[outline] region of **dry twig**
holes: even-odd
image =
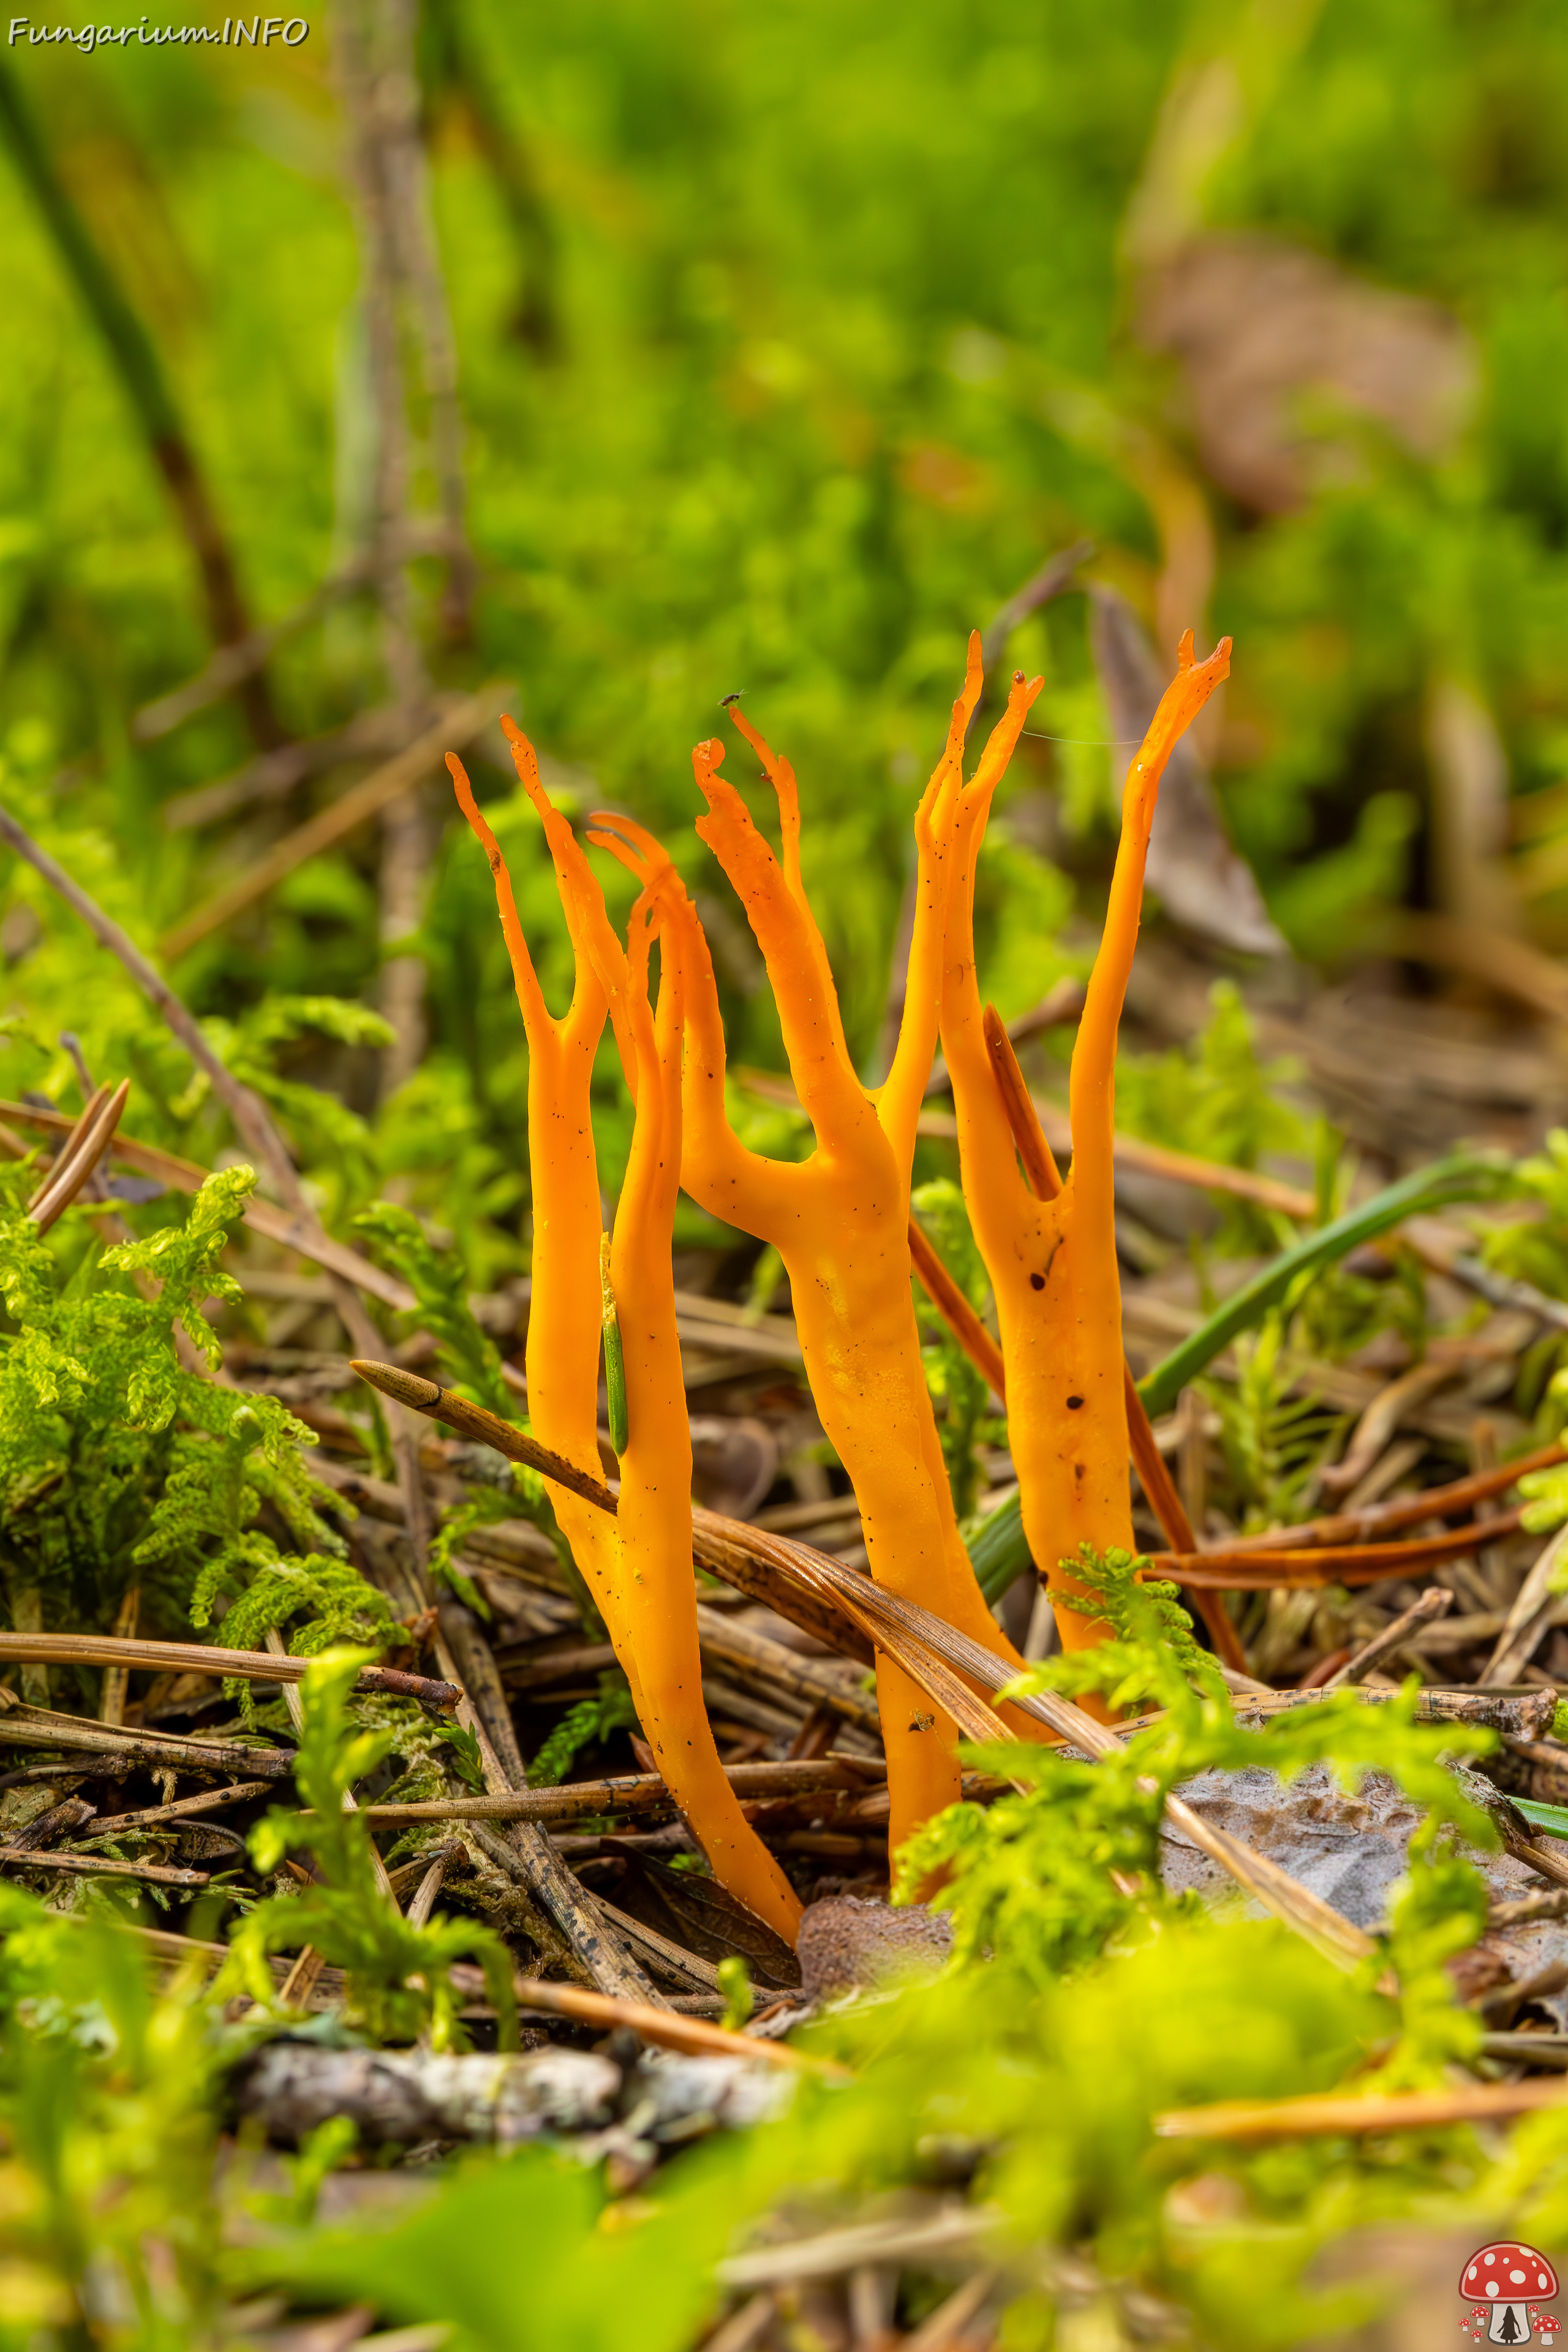
[[[289,1685],[302,1684],[310,1664],[310,1659],[187,1643],[77,1634],[21,1633],[0,1630],[0,1663],[26,1661],[56,1664],[68,1662],[105,1666],[192,1673]],[[443,1712],[450,1711],[461,1695],[455,1684],[375,1666],[362,1669],[354,1687],[415,1698]]]

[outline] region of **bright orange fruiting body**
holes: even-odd
[[[462,807],[489,856],[529,1047],[529,1140],[534,1232],[527,1366],[531,1423],[542,1442],[596,1479],[604,1475],[597,1441],[601,1208],[589,1097],[594,1058],[608,1013],[637,1102],[632,1148],[611,1242],[611,1267],[625,1357],[629,1441],[620,1462],[619,1515],[613,1519],[560,1488],[553,1496],[557,1517],[604,1617],[659,1769],[721,1881],[793,1944],[801,1907],[782,1870],[746,1821],[719,1760],[703,1703],[691,1552],[691,1455],[673,1296],[672,1225],[681,1155],[682,986],[680,959],[663,956],[657,1022],[647,1002],[649,929],[670,920],[684,895],[667,862],[632,913],[629,959],[611,930],[601,892],[568,825],[542,791],[531,745],[504,719],[521,779],[545,826],[576,964],[573,1003],[560,1021],[550,1015],[532,967],[503,858],[456,757],[447,758]]]
[[[1069,1097],[1073,1154],[1069,1174],[1053,1199],[1038,1199],[1020,1177],[1007,1120],[985,1046],[973,942],[973,877],[993,791],[1001,772],[984,763],[971,785],[960,789],[942,990],[942,1042],[957,1111],[963,1195],[994,1293],[1007,1385],[1009,1446],[1019,1480],[1022,1518],[1034,1559],[1047,1574],[1064,1647],[1081,1648],[1106,1637],[1104,1623],[1075,1612],[1069,1563],[1080,1544],[1134,1550],[1113,1190],[1114,1070],[1119,1024],[1139,927],[1145,862],[1160,780],[1173,747],[1229,668],[1229,638],[1202,664],[1194,664],[1190,633],[1182,642],[1177,676],[1166,691],[1124,785],[1121,836],[1105,925],[1072,1057]]]
[[[730,1127],[724,1107],[725,1049],[711,964],[695,916],[682,917],[689,950],[682,1182],[710,1213],[776,1246],[787,1270],[806,1371],[823,1426],[853,1483],[873,1577],[897,1593],[920,1601],[994,1651],[1009,1651],[984,1601],[959,1532],[921,1362],[910,1278],[909,1192],[917,1119],[935,1046],[949,856],[943,824],[961,774],[963,735],[981,688],[974,656],[942,758],[917,812],[918,893],[903,1016],[892,1068],[880,1088],[864,1088],[851,1064],[826,950],[800,880],[798,806],[794,772],[737,716],[778,796],[783,857],[776,861],[733,788],[718,772],[723,747],[712,740],[697,746],[693,769],[709,810],[698,827],[739,894],[769,971],[795,1088],[816,1130],[817,1150],[803,1165],[773,1163],[744,1149]],[[879,1701],[889,1766],[891,1848],[959,1793],[956,1732],[950,1719],[893,1660],[879,1655]],[[1021,1736],[1039,1737],[1039,1727],[1013,1716]]]

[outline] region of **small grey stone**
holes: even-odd
[[[1372,1933],[1385,1927],[1389,1891],[1408,1867],[1409,1843],[1424,1816],[1387,1774],[1368,1770],[1353,1794],[1347,1794],[1328,1765],[1315,1763],[1287,1782],[1261,1768],[1237,1771],[1211,1769],[1184,1783],[1175,1791],[1207,1822],[1235,1835],[1281,1867],[1353,1924]],[[1550,1919],[1488,1933],[1458,1973],[1466,1995],[1487,1988],[1481,1963],[1489,1962],[1490,1978],[1521,1980],[1568,1957],[1568,1923]],[[1225,1904],[1239,1896],[1234,1880],[1168,1821],[1162,1829],[1160,1874],[1168,1892],[1194,1891],[1205,1904]],[[1542,1885],[1541,1878],[1510,1853],[1463,1847],[1494,1902],[1512,1899]],[[1496,1815],[1507,1801],[1481,1777],[1462,1767],[1450,1767],[1470,1801]],[[1563,2027],[1568,2027],[1568,1994],[1547,1994],[1541,2002]]]

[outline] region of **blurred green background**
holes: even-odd
[[[1081,538],[1168,664],[1181,626],[1236,637],[1233,679],[1202,740],[1229,829],[1296,954],[1329,965],[1378,945],[1400,908],[1552,952],[1568,943],[1568,19],[1527,0],[1276,0],[1184,7],[1167,0],[584,0],[558,10],[478,0],[349,0],[290,48],[15,41],[1,53],[0,719],[4,801],[149,949],[429,720],[437,697],[503,679],[565,805],[621,805],[666,834],[709,916],[737,1062],[781,1063],[770,1003],[736,905],[696,838],[689,753],[731,690],[800,774],[806,867],[858,1055],[874,1066],[906,873],[909,820],[962,673],[964,639],[1054,551]],[[486,869],[434,771],[404,829],[365,823],[167,964],[226,1053],[279,1106],[335,1221],[387,1185],[464,1234],[481,1277],[520,1257],[524,1058]],[[1084,956],[1115,839],[1116,732],[1076,589],[1029,618],[1008,652],[1047,678],[988,841],[980,913],[986,989],[1011,1015]],[[226,1138],[187,1061],[30,873],[0,860],[0,1091],[77,1098],[60,1028],[79,1033],[94,1073],[136,1079],[129,1128],[211,1160]],[[369,580],[284,637],[254,684],[158,734],[134,715],[202,671],[226,625],[169,489],[171,433],[199,470],[247,624],[279,621],[356,562]],[[570,981],[549,877],[493,727],[470,747],[556,1004]],[[279,742],[307,747],[280,790],[256,782]],[[407,556],[406,532],[446,517],[444,552]],[[383,1003],[403,1033],[389,1047],[353,1008]],[[203,823],[180,797],[229,780]]]

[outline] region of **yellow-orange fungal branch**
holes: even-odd
[[[1033,1556],[1047,1570],[1064,1646],[1077,1649],[1105,1638],[1105,1625],[1071,1607],[1078,1588],[1057,1563],[1072,1560],[1084,1541],[1099,1551],[1133,1548],[1128,1468],[1129,1435],[1114,1225],[1113,1168],[1114,1069],[1118,1028],[1139,925],[1145,860],[1161,775],[1175,742],[1229,669],[1229,638],[1203,664],[1194,664],[1190,632],[1182,641],[1177,676],[1166,691],[1125,782],[1121,838],[1105,925],[1073,1055],[1069,1090],[1073,1155],[1069,1175],[1051,1197],[1039,1197],[1019,1175],[1011,1128],[987,1050],[974,967],[972,914],[976,862],[996,777],[985,761],[963,794],[955,882],[949,897],[942,995],[942,1042],[953,1090],[965,1200],[995,1295],[1007,1382],[1010,1446],[1020,1483],[1022,1517]]]
[[[657,1020],[647,1000],[648,940],[682,890],[667,860],[653,872],[629,921],[628,951],[623,953],[582,850],[542,792],[528,742],[505,721],[521,781],[544,822],[577,968],[573,1004],[562,1021],[552,1019],[540,992],[500,852],[455,757],[448,760],[461,806],[489,856],[530,1049],[529,1132],[535,1237],[526,1367],[534,1433],[596,1480],[604,1475],[597,1442],[601,1212],[589,1094],[595,1051],[609,1013],[637,1101],[632,1147],[611,1243],[611,1270],[625,1360],[629,1440],[620,1463],[620,1508],[614,1520],[561,1489],[553,1496],[559,1520],[597,1600],[659,1769],[721,1882],[793,1944],[801,1907],[782,1870],[746,1821],[721,1766],[703,1705],[691,1548],[691,1454],[675,1313],[671,1244],[681,1144],[680,1076],[683,985],[679,958],[662,955]]]
[[[804,1165],[773,1163],[743,1148],[724,1112],[724,1045],[710,959],[693,912],[680,908],[688,992],[682,1183],[710,1213],[776,1246],[786,1266],[807,1375],[824,1428],[852,1480],[873,1575],[892,1591],[927,1605],[991,1649],[1013,1654],[985,1606],[960,1536],[921,1363],[910,1277],[909,1192],[916,1117],[934,1050],[952,826],[965,728],[981,689],[977,641],[944,752],[917,814],[917,902],[903,1019],[892,1069],[881,1088],[865,1089],[851,1064],[825,949],[799,879],[795,776],[748,724],[742,727],[779,794],[784,836],[781,866],[720,769],[723,746],[705,741],[692,754],[697,781],[709,809],[697,826],[740,895],[769,971],[796,1090],[816,1130],[818,1150]],[[959,1793],[955,1728],[892,1659],[879,1655],[879,1697],[889,1764],[892,1846]],[[1016,692],[1002,728],[1016,738],[1030,697]],[[1027,1717],[1008,1716],[1021,1737],[1040,1736]]]
[[[993,1005],[984,1007],[983,1028],[993,1070],[1026,1182],[1037,1198],[1055,1199],[1061,1190],[1061,1179],[1005,1028]],[[1132,1374],[1123,1358],[1123,1389],[1131,1454],[1146,1497],[1172,1551],[1191,1554],[1199,1549],[1182,1500],[1165,1465]],[[1194,1597],[1222,1663],[1244,1673],[1247,1661],[1220,1594],[1199,1590]]]
[[[544,825],[574,957],[575,977],[572,1004],[560,1019],[551,1015],[537,980],[502,855],[456,755],[447,758],[460,805],[489,858],[529,1049],[529,1139],[534,1264],[542,1278],[531,1297],[526,1359],[531,1421],[540,1439],[596,1481],[604,1475],[596,1440],[600,1317],[585,1312],[585,1301],[597,1299],[601,1224],[595,1154],[589,1109],[592,1068],[610,1006],[591,950],[594,881],[588,874],[586,893],[577,887],[578,852],[569,826],[542,791],[531,745],[504,719],[521,780]],[[614,1609],[616,1563],[613,1530],[592,1507],[563,1495],[556,1504],[558,1519],[607,1624]],[[615,948],[601,898],[596,916]]]

